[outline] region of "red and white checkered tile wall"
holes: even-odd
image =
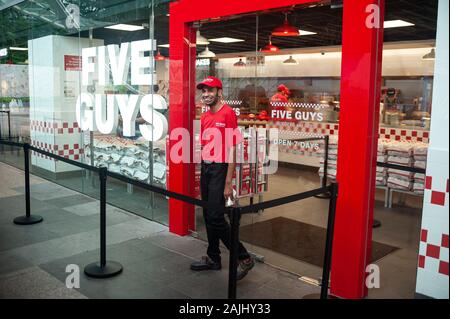
[[[81,129],[79,127],[77,122],[49,122],[45,121],[31,120],[30,127],[30,131],[52,134],[66,134],[81,133]]]
[[[278,121],[268,122],[268,128],[277,128],[281,131],[295,131],[303,133],[326,135],[338,135],[339,129],[339,124],[333,123],[310,122]],[[428,143],[429,141],[429,131],[415,130],[407,130],[399,128],[379,128],[379,138],[401,141],[416,141]]]
[[[427,175],[425,179],[425,183],[423,209],[418,260],[417,282],[416,291],[421,294],[435,298],[449,298],[449,196],[448,151],[446,155],[430,148],[427,170]],[[447,157],[447,164],[443,164],[439,161]]]
[[[433,230],[423,229],[421,231],[419,254],[418,267],[424,269],[426,268],[436,273],[444,275],[448,277],[449,275],[449,261],[448,257],[449,243],[449,234],[433,234],[433,236],[429,236]]]
[[[80,144],[77,135],[81,133],[81,129],[79,127],[77,122],[54,121],[54,122],[35,120],[31,120],[30,125],[30,131],[32,138],[31,145],[62,157],[74,160],[79,160],[84,153],[84,151]],[[38,158],[54,161],[54,159],[37,152],[32,152],[32,154]]]
[[[80,147],[79,143],[69,144],[58,145],[54,144],[50,144],[38,141],[33,140],[31,144],[32,146],[36,147],[53,154],[58,155],[65,158],[75,160],[79,160],[84,153],[84,150]],[[53,161],[54,159],[40,153],[33,151],[32,154],[38,157],[46,159]]]

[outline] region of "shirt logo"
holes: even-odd
[[[224,127],[227,125],[224,123],[220,122],[216,122],[216,127]]]

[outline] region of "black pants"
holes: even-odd
[[[225,199],[223,194],[228,167],[228,163],[215,163],[209,164],[202,162],[201,169],[201,191],[202,199],[211,203],[215,203],[225,206]],[[219,212],[214,210],[210,210],[203,208],[203,214],[207,233],[208,243],[207,255],[215,262],[220,262],[221,260],[219,245],[221,239],[229,251],[230,247],[230,227],[224,216],[224,212]],[[238,259],[241,260],[248,258],[249,254],[241,242],[239,242]]]

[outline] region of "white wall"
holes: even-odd
[[[448,237],[449,233],[449,90],[449,41],[448,37],[449,19],[449,0],[439,0],[436,52],[436,60],[430,140],[427,168],[428,187],[425,191],[421,232],[421,239],[419,251],[416,289],[417,293],[434,298],[449,299],[449,277],[448,273],[449,259]]]

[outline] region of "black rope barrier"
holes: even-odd
[[[377,166],[382,167],[390,168],[399,170],[411,172],[415,173],[419,173],[426,174],[426,169],[419,168],[413,167],[409,167],[395,164],[387,163],[377,162]]]
[[[241,207],[241,214],[245,214],[252,213],[261,209],[266,209],[286,204],[304,199],[315,196],[315,195],[322,194],[326,192],[331,191],[331,186],[327,186],[312,190],[301,193],[291,195],[277,199],[267,201],[260,203],[255,204]]]
[[[326,193],[330,193],[330,198],[326,244],[324,255],[324,264],[321,288],[321,299],[326,299],[328,295],[328,285],[331,262],[333,237],[338,188],[336,183],[316,189],[256,204],[240,207],[227,208],[171,191],[145,183],[108,171],[106,167],[96,167],[65,158],[23,143],[0,140],[0,144],[23,147],[25,156],[26,216],[20,218],[30,219],[34,215],[30,215],[29,158],[29,150],[34,151],[60,161],[92,171],[98,172],[100,181],[100,262],[88,264],[85,268],[86,275],[98,278],[107,278],[121,273],[123,268],[119,263],[106,260],[106,184],[107,176],[126,182],[153,192],[208,209],[219,209],[223,211],[230,211],[230,225],[231,229],[230,236],[230,255],[228,293],[228,298],[235,299],[237,287],[236,283],[238,259],[239,228],[240,218],[242,214],[254,213],[263,210],[305,199]],[[420,173],[425,173],[424,169],[413,168],[384,163],[376,163],[380,166]],[[42,217],[34,216],[37,220],[42,221]],[[328,135],[324,138],[327,142]]]

